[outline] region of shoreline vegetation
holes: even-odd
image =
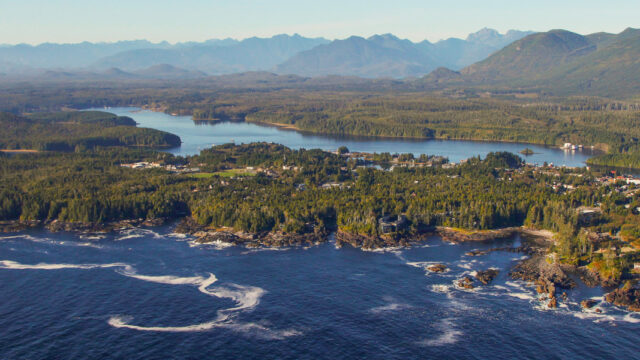
[[[135,131],[130,119],[99,112],[73,112],[21,117],[6,115],[6,121],[15,131],[14,142],[48,144],[48,151],[0,156],[0,220],[5,230],[14,231],[33,226],[44,226],[53,231],[98,231],[131,226],[149,226],[173,219],[187,218],[177,230],[195,235],[200,243],[213,242],[258,246],[312,245],[326,241],[330,234],[335,233],[336,245],[348,244],[363,249],[374,249],[409,245],[435,234],[450,242],[485,241],[511,237],[527,228],[530,235],[556,235],[542,255],[558,268],[587,269],[601,284],[616,285],[636,280],[635,263],[640,260],[640,186],[635,179],[582,168],[574,169],[526,165],[520,156],[504,152],[488,154],[485,158],[474,157],[458,164],[449,164],[447,160],[436,156],[385,153],[360,156],[343,147],[334,153],[320,150],[293,150],[277,144],[257,143],[240,145],[226,144],[203,150],[198,155],[183,157],[137,147],[140,142],[94,142],[94,131],[103,134],[119,128]],[[538,281],[542,292],[555,296],[551,286],[567,286],[538,265],[527,270],[526,277]],[[75,131],[74,145],[53,146],[49,136],[63,131]],[[151,139],[164,139],[166,134],[151,132]],[[630,297],[625,293],[615,297],[619,303]],[[466,279],[463,286],[473,286],[473,280]],[[636,288],[630,285],[625,288],[631,292]]]
[[[589,144],[585,147],[601,152],[588,160],[588,165],[607,166],[634,169],[640,169],[640,145],[635,138],[627,139],[626,127],[613,130],[602,126],[602,119],[618,118],[618,122],[629,122],[628,127],[637,126],[634,115],[640,111],[630,105],[628,111],[621,103],[609,104],[604,100],[593,99],[575,100],[576,104],[525,104],[495,101],[483,102],[476,99],[448,101],[442,98],[428,98],[435,103],[421,104],[417,99],[406,105],[406,99],[386,98],[382,95],[380,102],[388,101],[388,106],[381,109],[378,103],[362,103],[354,100],[352,106],[365,110],[345,109],[340,105],[335,109],[322,103],[320,113],[308,118],[306,105],[318,112],[317,105],[306,100],[291,106],[300,110],[290,109],[283,113],[279,107],[267,102],[266,108],[245,108],[240,104],[232,108],[211,106],[214,110],[183,110],[176,112],[175,107],[146,107],[146,109],[171,114],[191,115],[194,121],[229,121],[253,123],[316,135],[351,136],[358,137],[482,141],[528,144],[560,148],[568,141]],[[389,115],[374,117],[361,117],[358,112],[367,111],[383,114],[387,113],[392,109],[398,112],[394,117],[408,116],[410,120],[400,121],[392,128],[385,121]],[[428,105],[426,110],[433,120],[416,115],[416,110]],[[468,117],[477,115],[483,121],[466,124]],[[575,116],[581,117],[582,127],[577,126]],[[561,128],[553,129],[561,124],[568,125],[573,129]],[[523,155],[533,155],[533,151],[525,148]],[[536,125],[548,133],[542,137]],[[499,121],[489,120],[486,116],[497,117]],[[397,129],[402,129],[402,133],[396,134]],[[396,106],[393,101],[401,101]]]
[[[536,98],[518,98],[519,91],[468,89],[456,89],[433,91],[391,84],[381,88],[364,84],[333,83],[309,85],[278,83],[249,83],[210,89],[187,82],[167,87],[134,82],[114,84],[115,88],[92,87],[85,84],[54,83],[49,86],[33,84],[38,93],[36,98],[25,97],[22,91],[9,85],[5,91],[2,109],[17,114],[33,113],[71,108],[80,109],[114,106],[133,106],[174,115],[190,115],[194,121],[242,121],[275,125],[297,131],[321,134],[375,137],[493,141],[560,147],[564,144],[578,144],[604,152],[589,159],[588,165],[596,165],[640,169],[640,109],[635,102],[593,97],[560,97],[542,93]],[[72,91],[74,95],[61,102],[59,94]]]
[[[516,247],[501,247],[480,251],[469,251],[466,256],[484,256],[494,251],[505,251],[523,253],[529,257],[518,262],[508,273],[511,278],[524,281],[536,287],[539,301],[549,308],[556,308],[559,302],[566,299],[566,290],[574,288],[577,284],[572,278],[579,279],[589,287],[601,286],[612,290],[604,296],[606,301],[633,312],[640,311],[640,295],[629,280],[621,288],[588,267],[549,261],[549,250],[555,243],[554,238],[557,234],[547,230],[532,229],[523,226],[481,231],[472,231],[447,227],[440,227],[421,233],[406,233],[392,236],[370,237],[338,231],[334,233],[326,232],[321,233],[289,234],[278,232],[251,233],[227,228],[210,229],[198,224],[192,218],[186,217],[178,220],[174,228],[174,233],[194,236],[193,243],[199,245],[213,244],[221,247],[240,246],[248,248],[294,248],[304,246],[316,246],[328,243],[335,234],[335,247],[340,248],[346,245],[365,251],[404,248],[421,245],[434,236],[439,236],[442,240],[456,244],[472,242],[491,243],[495,241],[512,238],[516,235],[523,235],[523,245]],[[44,224],[38,221],[25,222],[19,221],[0,221],[0,231],[15,232],[41,227],[53,232],[63,231],[90,234],[112,232],[126,229],[156,227],[177,219],[141,219],[99,224],[51,222]],[[489,284],[499,271],[491,269],[486,271],[478,270],[475,279],[467,277],[457,281],[457,286],[466,289]],[[596,303],[587,298],[580,304],[584,309],[592,309]],[[447,267],[441,263],[430,267],[429,271],[438,272],[445,271]]]

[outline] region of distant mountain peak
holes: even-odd
[[[483,42],[489,40],[493,40],[502,36],[497,30],[485,27],[478,31],[474,33],[469,34],[466,39],[467,41],[474,42]]]
[[[377,39],[385,39],[396,40],[400,40],[398,37],[390,33],[386,33],[384,34],[377,34],[372,36],[368,38],[368,40]]]

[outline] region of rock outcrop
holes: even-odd
[[[597,301],[592,299],[588,299],[581,301],[580,306],[585,309],[590,309],[594,307],[597,303]]]
[[[549,299],[547,306],[550,308],[556,308],[558,301],[556,295],[558,288],[563,289],[575,288],[576,284],[567,274],[563,268],[558,264],[548,262],[544,256],[537,255],[518,264],[509,274],[514,278],[534,283],[536,286],[536,291],[540,294],[545,294],[540,300]]]
[[[439,273],[445,272],[448,268],[443,264],[434,264],[436,265],[431,265],[427,267],[427,271],[428,270],[432,272]]]
[[[472,241],[479,241],[479,242],[510,238],[519,232],[520,228],[507,228],[495,230],[491,230],[470,232],[462,232],[454,229],[443,227],[438,227],[435,232],[446,241],[458,243]]]
[[[489,269],[487,270],[481,271],[477,271],[475,278],[481,282],[482,284],[487,285],[492,282],[499,273],[499,270],[495,269]]]
[[[466,276],[456,282],[458,287],[465,289],[474,289],[473,280],[470,276]]]
[[[627,308],[628,310],[636,312],[640,312],[640,289],[637,284],[630,281],[626,281],[625,285],[613,291],[605,296],[605,300],[618,306]]]

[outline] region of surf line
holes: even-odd
[[[31,265],[3,259],[0,263],[0,269],[27,270],[46,270],[79,269],[84,270],[102,268],[117,268],[116,272],[123,276],[149,282],[171,285],[187,285],[196,286],[201,293],[213,297],[230,299],[236,303],[235,307],[218,310],[216,319],[203,323],[185,326],[146,326],[132,325],[127,320],[131,317],[125,316],[113,316],[108,320],[108,324],[117,328],[126,328],[141,331],[172,332],[189,332],[206,331],[218,327],[224,327],[244,331],[266,331],[270,333],[264,337],[278,339],[299,334],[295,330],[273,331],[263,326],[256,324],[239,324],[233,322],[233,318],[239,312],[253,310],[260,302],[261,298],[266,292],[263,288],[233,284],[225,286],[210,287],[219,280],[212,272],[206,277],[201,276],[181,277],[168,275],[160,276],[140,275],[131,265],[124,263],[94,264],[58,264],[40,263]]]

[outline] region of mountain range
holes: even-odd
[[[331,75],[359,76],[369,78],[386,77],[399,78],[424,75],[441,66],[456,70],[481,60],[512,42],[531,33],[512,30],[503,35],[492,29],[483,29],[463,39],[452,38],[434,43],[426,41],[416,43],[398,38],[390,34],[373,36],[369,38],[355,37],[332,41],[321,38],[306,38],[299,35],[279,35],[269,38],[251,38],[240,41],[231,39],[215,39],[203,42],[178,43],[173,45],[166,42],[154,43],[143,40],[112,43],[47,44],[35,46],[26,45],[0,46],[0,72],[11,74],[42,74],[42,70],[54,70],[58,72],[103,72],[109,68],[125,72],[137,72],[154,66],[165,65],[183,69],[192,75],[198,72],[214,75],[229,74],[250,71],[270,71],[282,74],[292,74],[306,76]]]
[[[432,43],[425,41],[416,43],[398,38],[391,34],[376,35],[366,39],[354,36],[344,40],[338,40],[300,53],[276,67],[276,72],[306,76],[339,75],[370,77],[386,77],[399,78],[424,75],[440,67],[459,69],[483,59],[507,45],[532,33],[512,30],[503,35],[494,30],[485,28],[476,33],[469,35],[465,40],[453,38]]]
[[[395,82],[392,86],[409,86],[413,88],[461,88],[476,87],[543,91],[554,94],[579,94],[617,97],[640,93],[640,30],[629,28],[619,34],[599,33],[583,35],[564,30],[533,33],[514,31],[501,34],[494,30],[484,29],[463,39],[449,39],[432,43],[425,41],[416,43],[390,34],[378,35],[367,38],[353,36],[346,39],[330,41],[322,38],[307,38],[297,35],[279,35],[268,39],[252,38],[240,41],[230,39],[174,44],[139,41],[99,44],[84,43],[69,45],[44,44],[39,46],[0,46],[0,79],[22,80],[31,76],[50,80],[195,79],[218,75],[216,82],[226,84],[289,84],[294,83],[373,86],[369,78],[387,78]]]
[[[564,30],[553,30],[548,32],[532,34],[509,45],[485,59],[461,70],[458,76],[450,76],[445,82],[461,82],[481,84],[501,84],[513,87],[537,87],[543,89],[552,89],[557,92],[576,92],[588,94],[611,95],[625,92],[640,93],[640,30],[629,28],[618,34],[597,33],[585,36]],[[435,77],[431,75],[426,78],[435,82]]]

